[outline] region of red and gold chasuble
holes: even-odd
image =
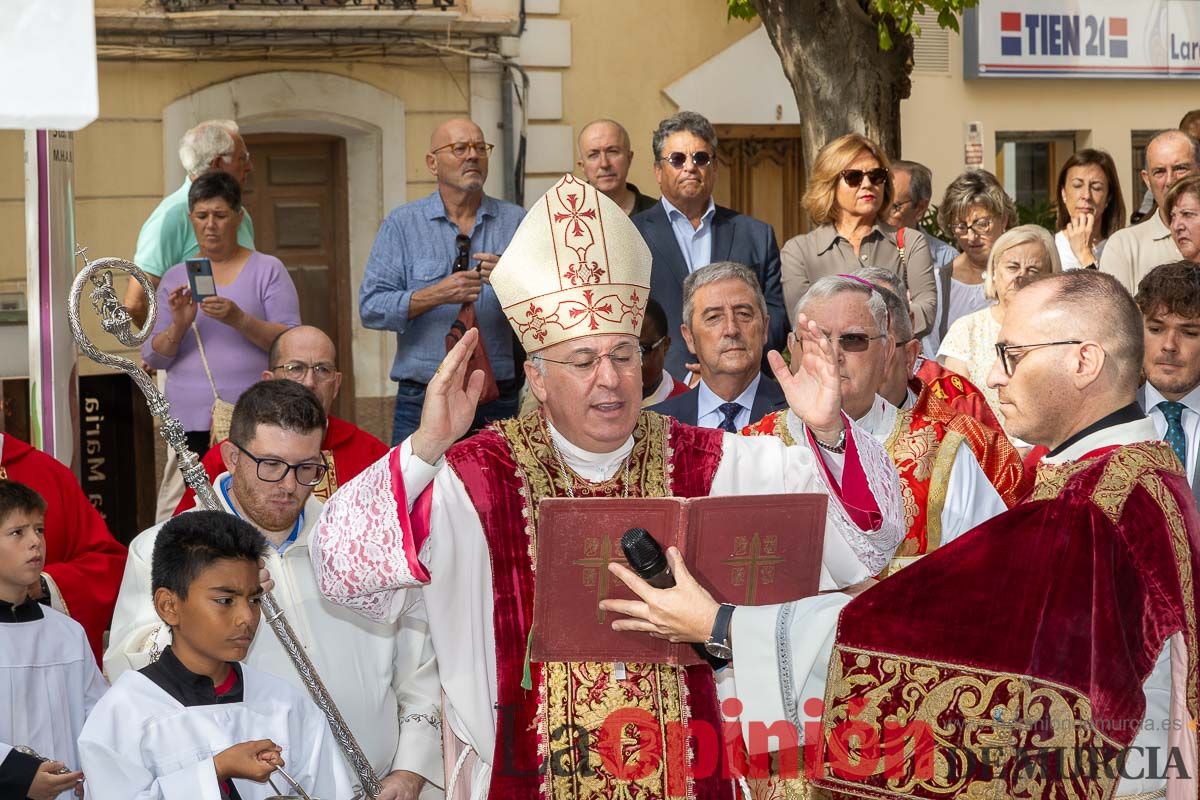
[[[531,663],[532,690],[521,688],[533,607],[538,502],[545,497],[569,497],[568,488],[578,497],[661,496],[697,497],[707,495],[721,458],[721,432],[685,426],[661,415],[643,411],[637,420],[625,487],[625,469],[606,482],[591,483],[572,473],[564,475],[558,466],[541,412],[495,423],[479,434],[451,448],[446,457],[477,509],[489,548],[492,569],[498,701],[498,727],[489,794],[491,800],[622,798],[626,800],[666,800],[670,797],[733,800],[732,784],[724,775],[724,747],[719,747],[717,768],[702,778],[690,774],[691,752],[687,746],[669,746],[668,739],[691,720],[722,730],[713,673],[708,666],[681,668],[659,664],[625,664],[626,678],[616,680],[611,663]],[[639,725],[612,725],[613,713],[633,711],[640,719],[653,718],[656,732]]]
[[[999,431],[1003,431],[999,421],[979,388],[966,378],[955,372],[946,368],[934,360],[923,360],[920,364],[909,384],[914,393],[920,394],[926,387],[938,398],[958,412],[975,418],[987,427]]]
[[[1169,637],[1182,633],[1188,659],[1184,686],[1172,685],[1193,720],[1200,719],[1197,621],[1200,521],[1191,491],[1170,448],[1160,441],[1094,450],[1076,462],[1040,466],[1032,494],[1017,507],[977,527],[970,538],[932,554],[855,598],[842,612],[830,665],[822,722],[828,746],[819,761],[821,787],[868,798],[1081,798],[1107,800],[1116,792],[1119,756],[1140,730],[1146,710],[1143,686]],[[861,741],[866,727],[882,734],[852,759],[832,743]],[[902,747],[910,753],[914,743],[932,757],[927,760],[878,757]],[[1178,733],[1195,741],[1197,730]],[[914,617],[933,624],[912,625]]]

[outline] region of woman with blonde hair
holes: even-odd
[[[818,153],[802,203],[816,228],[789,240],[781,251],[782,281],[786,307],[793,310],[814,281],[833,274],[851,274],[864,267],[880,267],[899,275],[911,298],[917,336],[923,335],[933,323],[936,301],[933,267],[926,236],[919,230],[888,225],[885,213],[894,196],[889,159],[877,143],[859,134],[846,134],[826,144]]]
[[[1016,227],[999,236],[991,248],[984,277],[984,293],[991,303],[989,307],[959,318],[950,328],[938,349],[938,360],[948,368],[966,377],[980,389],[1003,426],[1004,420],[996,390],[987,385],[987,377],[996,359],[995,345],[1010,300],[1020,288],[1040,276],[1061,272],[1061,264],[1055,242],[1049,231],[1037,225],[1028,224]]]

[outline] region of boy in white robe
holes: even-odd
[[[247,653],[260,621],[261,588],[258,565],[267,545],[261,534],[246,522],[221,511],[198,511],[169,520],[160,531],[153,550],[152,575],[155,610],[172,631],[172,643],[157,660],[138,672],[125,672],[95,709],[78,740],[89,800],[259,800],[281,793],[271,786],[287,786],[286,779],[276,771],[282,768],[313,796],[330,800],[351,796],[349,779],[323,716],[310,699],[281,680],[238,663]]]
[[[38,582],[45,559],[44,523],[45,503],[42,497],[24,484],[0,479],[0,694],[9,706],[0,716],[0,796],[39,800],[83,794],[75,741],[86,717],[107,687],[93,657],[83,628],[71,618],[30,598],[29,587]],[[38,756],[20,751],[18,747],[32,749]]]

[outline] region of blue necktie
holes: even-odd
[[[1187,440],[1181,423],[1182,413],[1185,407],[1182,403],[1171,401],[1162,401],[1156,406],[1162,413],[1167,423],[1167,427],[1164,440],[1171,446],[1186,471],[1187,468]]]
[[[738,431],[735,421],[736,417],[743,408],[739,403],[733,402],[729,402],[719,405],[718,410],[723,414],[723,418],[718,425],[719,428],[727,432],[736,434]]]

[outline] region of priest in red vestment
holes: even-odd
[[[270,369],[262,372],[262,380],[288,379],[297,381],[311,390],[321,402],[327,415],[328,425],[322,444],[322,454],[329,468],[321,482],[313,491],[313,496],[325,500],[343,483],[347,482],[385,454],[389,449],[379,439],[348,421],[332,416],[331,409],[340,389],[342,374],[337,369],[336,348],[330,337],[318,328],[301,324],[277,336],[268,353]],[[226,469],[218,442],[201,459],[211,484]],[[188,486],[174,513],[179,514],[195,506],[195,492]]]
[[[1002,432],[1002,427],[980,390],[965,377],[944,367],[935,360],[918,355],[914,376],[911,381],[917,391],[926,386],[932,394],[960,413],[974,417],[988,427]]]
[[[126,548],[114,539],[104,520],[85,495],[72,471],[49,455],[7,434],[0,436],[0,477],[23,483],[38,492],[46,502],[45,527],[46,560],[42,581],[31,587],[31,595],[40,600],[48,596],[52,606],[76,620],[84,628],[98,663],[103,651],[103,634],[110,623],[126,559]]]
[[[798,333],[808,345],[796,375],[789,373],[778,353],[770,354],[777,378],[798,418],[798,444],[792,447],[770,438],[749,439],[693,427],[641,409],[642,373],[638,343],[653,258],[640,234],[616,204],[568,174],[532,207],[489,279],[529,358],[525,373],[541,409],[491,426],[450,448],[471,417],[479,383],[462,390],[465,368],[457,366],[431,383],[418,433],[330,497],[316,530],[311,556],[324,595],[374,618],[389,618],[410,589],[423,592],[446,700],[448,796],[458,787],[474,798],[501,800],[604,798],[733,800],[735,788],[723,773],[723,747],[696,771],[688,747],[657,752],[635,725],[606,725],[614,713],[635,715],[661,732],[692,721],[723,731],[713,669],[641,663],[539,663],[528,660],[536,566],[533,562],[540,499],[551,497],[645,497],[818,491],[829,495],[821,568],[823,588],[836,589],[862,580],[885,566],[902,534],[897,478],[880,445],[841,414],[839,384],[831,344],[801,317]],[[445,451],[445,465],[418,499],[407,497],[405,486],[422,464],[436,466]]]
[[[753,737],[754,723],[787,720],[805,744],[805,778],[827,791],[871,798],[1154,798],[1197,799],[1200,704],[1200,517],[1179,462],[1135,401],[1143,350],[1141,317],[1128,292],[1108,274],[1079,270],[1036,281],[1015,295],[998,338],[999,356],[990,376],[1013,434],[1046,447],[1032,492],[1022,503],[855,598],[836,592],[779,606],[739,607],[732,613],[733,668],[749,740],[771,750],[766,737]],[[695,642],[716,613],[715,604],[688,575],[676,573],[676,590],[655,590],[621,567],[610,566],[645,602],[607,601],[602,607],[632,615],[613,626]]]

